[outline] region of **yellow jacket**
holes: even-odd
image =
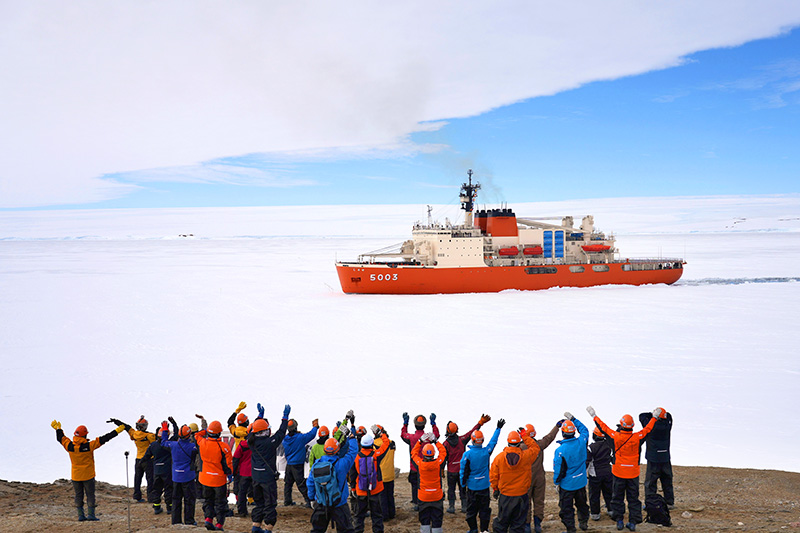
[[[395,464],[394,460],[395,450],[395,445],[394,441],[390,441],[389,448],[383,457],[380,467],[383,481],[386,482],[391,482],[395,480]],[[379,448],[382,446],[382,438],[380,438],[375,439],[374,444]]]
[[[128,431],[131,440],[134,441],[137,449],[136,459],[141,459],[144,455],[151,442],[156,440],[155,434],[149,432],[137,430],[131,427]]]
[[[124,426],[118,426],[114,431],[90,441],[84,437],[76,436],[73,441],[65,435],[61,429],[57,429],[56,436],[57,439],[69,454],[72,466],[71,473],[71,479],[74,481],[87,481],[95,477],[95,470],[94,451],[124,430]]]

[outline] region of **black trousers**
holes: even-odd
[[[488,531],[491,516],[490,497],[490,488],[476,491],[468,489],[466,491],[467,500],[466,521],[471,531]],[[480,520],[480,529],[478,529],[478,517]]]
[[[395,518],[396,514],[396,510],[394,490],[394,481],[383,481],[384,486],[383,490],[380,494],[381,508],[384,520],[390,520]]]
[[[466,502],[465,488],[460,485],[460,476],[458,472],[452,473],[447,471],[448,497],[448,501],[452,504],[454,504],[456,497],[456,491],[458,489],[459,499],[462,503]]]
[[[364,524],[367,513],[369,511],[372,524],[372,533],[383,533],[384,529],[383,524],[383,517],[380,502],[380,493],[369,496],[357,496],[357,513],[355,519],[354,529],[355,533],[362,533],[364,530]]]
[[[435,502],[426,502],[420,501],[419,508],[419,518],[420,524],[424,526],[429,525],[434,529],[442,527],[444,511],[443,506],[443,501],[440,500]]]
[[[498,501],[498,514],[494,521],[493,530],[494,533],[505,533],[509,531],[512,533],[523,533],[525,528],[527,513],[530,503],[530,499],[526,491],[525,495],[517,496],[507,496],[500,494]]]
[[[289,506],[292,502],[292,484],[296,484],[297,488],[300,492],[306,502],[310,501],[308,500],[306,481],[304,474],[304,464],[298,465],[287,465],[285,470],[284,487],[284,504]]]
[[[203,509],[205,518],[216,518],[218,524],[224,524],[226,515],[228,510],[227,495],[227,485],[217,487],[212,487],[204,486],[203,494],[204,498]]]
[[[155,504],[160,504],[162,493],[163,493],[165,503],[170,507],[172,504],[172,494],[173,490],[171,473],[164,475],[160,475],[154,476],[154,481],[152,487],[152,491],[148,485],[148,502]]]
[[[625,500],[627,497],[628,506],[629,522],[636,524],[642,522],[642,506],[639,497],[639,477],[627,479],[614,476],[612,491],[611,511],[613,520],[623,520],[625,515]]]
[[[587,502],[586,489],[585,487],[575,490],[565,490],[559,486],[559,505],[560,509],[559,516],[561,520],[568,532],[576,532],[575,521],[575,509],[577,509],[578,522],[584,524],[589,520],[589,508]]]
[[[312,514],[311,519],[312,533],[324,533],[332,520],[335,525],[337,533],[353,533],[354,531],[351,514],[347,503],[336,507],[327,507],[317,504]]]
[[[273,481],[268,483],[254,482],[253,488],[254,500],[254,507],[251,514],[252,521],[259,524],[263,521],[268,526],[274,526],[277,520],[277,502],[278,494],[276,481]]]
[[[142,497],[141,485],[143,477],[146,477],[148,495],[152,487],[154,479],[153,464],[152,460],[135,459],[135,468],[133,489],[133,499],[138,500],[144,499]]]
[[[590,510],[591,514],[601,514],[601,494],[606,508],[610,512],[611,508],[613,475],[609,473],[603,476],[588,476],[589,500]]]
[[[252,477],[248,476],[238,476],[239,481],[238,485],[237,500],[237,509],[240,514],[247,514],[247,502],[248,492],[252,494],[253,490],[253,484]]]
[[[83,481],[72,481],[74,492],[74,501],[77,508],[83,508],[84,494],[86,495],[86,500],[87,504],[90,509],[96,507],[95,492],[95,478]]]
[[[657,484],[660,479],[665,501],[669,505],[674,505],[673,475],[672,470],[671,463],[667,462],[663,463],[658,463],[648,462],[646,467],[645,484],[645,496],[657,493]]]
[[[183,511],[183,523],[188,525],[196,523],[194,518],[196,499],[197,495],[196,490],[196,483],[194,479],[186,482],[173,482],[172,499],[173,508],[171,524],[181,524],[182,520],[182,509]]]
[[[419,481],[419,475],[418,471],[411,470],[408,475],[408,481],[411,485],[412,503],[417,504],[419,503],[418,497]]]

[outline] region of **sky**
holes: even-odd
[[[524,202],[587,198],[798,193],[800,186],[800,5],[795,0],[663,2],[620,0],[563,4],[509,0],[491,3],[410,1],[401,4],[293,2],[289,5],[260,2],[62,2],[44,1],[0,1],[0,209],[42,209],[432,203],[454,203],[467,169],[472,168],[483,185],[479,202]]]

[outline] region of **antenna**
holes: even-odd
[[[432,207],[431,205],[427,205],[427,213],[428,225],[429,227],[432,226]]]

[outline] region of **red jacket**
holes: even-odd
[[[401,431],[401,439],[409,445],[409,449],[410,455],[412,455],[410,463],[410,468],[412,472],[417,472],[418,470],[413,458],[412,450],[413,450],[416,444],[425,432],[424,430],[416,430],[413,434],[408,432],[408,425],[404,424]],[[437,425],[432,425],[432,431],[436,438],[438,439],[440,435],[439,430]]]
[[[474,431],[479,430],[482,424],[478,423],[470,430],[462,436],[452,435],[446,438],[444,442],[444,446],[447,452],[447,471],[450,473],[460,473],[460,462],[466,449],[466,444],[469,442]]]
[[[612,431],[599,417],[595,416],[594,420],[600,429],[609,436],[613,440],[614,454],[614,461],[612,467],[612,471],[613,475],[619,478],[628,479],[638,478],[640,474],[640,465],[639,467],[642,440],[650,433],[656,421],[655,417],[651,418],[650,422],[641,431],[634,433],[631,431]]]
[[[252,473],[252,466],[251,457],[252,453],[246,440],[241,440],[238,445],[237,445],[233,454],[234,463],[238,468],[238,473],[240,476],[251,477]]]

